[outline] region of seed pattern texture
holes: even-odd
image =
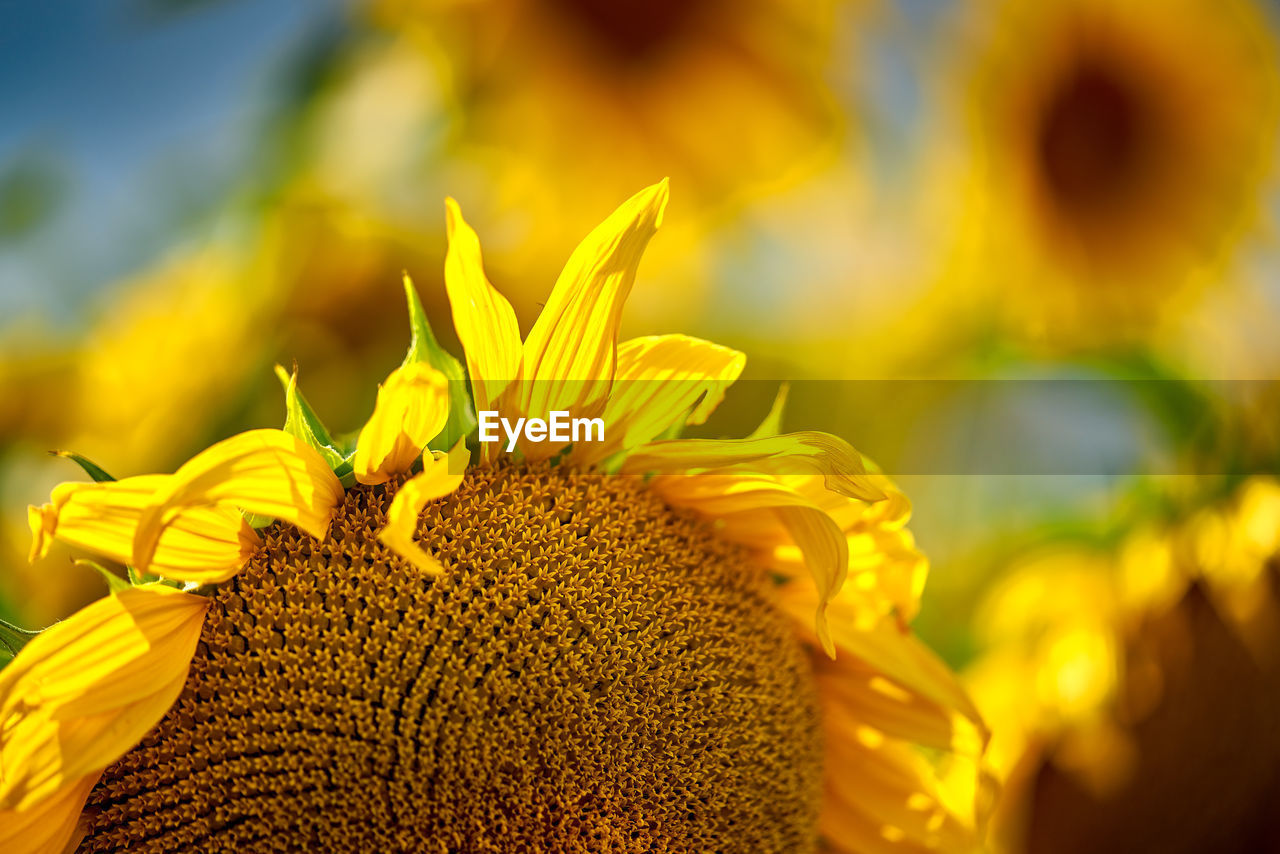
[[[457,493],[425,508],[418,535],[445,567],[438,578],[422,575],[375,539],[397,484],[350,489],[323,544],[280,524],[264,532],[265,545],[236,579],[217,588],[182,697],[143,742],[109,768],[89,798],[82,852],[238,851],[483,852],[582,851],[801,852],[814,850],[822,771],[819,726],[809,659],[769,600],[769,579],[744,553],[716,538],[710,526],[667,507],[633,478],[506,464],[472,469]]]

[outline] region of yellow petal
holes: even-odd
[[[29,516],[33,534],[32,561],[44,556],[54,538],[120,563],[131,563],[137,528],[143,512],[167,484],[170,476],[144,475],[113,482],[61,484],[53,490],[51,502],[40,508],[30,507]],[[225,581],[241,568],[262,541],[239,512],[231,508],[199,507],[185,509],[175,515],[170,525],[161,532],[149,570],[165,577],[201,583]]]
[[[387,522],[378,535],[379,540],[423,572],[438,575],[443,569],[438,560],[424,549],[415,537],[421,511],[429,502],[451,494],[460,486],[465,476],[465,446],[461,440],[448,454],[434,452],[432,458],[424,463],[424,471],[406,482],[396,494],[387,513]]]
[[[894,613],[901,624],[909,623],[918,614],[921,595],[928,571],[928,560],[916,549],[911,532],[904,528],[872,527],[846,532],[849,554],[849,570],[848,583],[868,595],[877,614],[884,617]],[[786,576],[795,576],[803,563],[805,557],[794,547],[775,548],[771,563]],[[739,524],[736,516],[729,524]],[[743,526],[751,524],[749,520],[742,520]]]
[[[483,270],[479,239],[463,218],[456,202],[450,197],[446,201],[448,248],[445,263],[445,281],[456,331],[465,352],[468,374],[477,411],[490,410],[501,393],[519,374],[522,346],[516,316],[508,301],[488,282]]]
[[[982,757],[989,735],[974,706],[949,669],[927,647],[895,620],[883,618],[860,591],[846,587],[828,605],[828,621],[838,654],[833,661],[814,657],[813,666],[820,699],[827,763],[824,804],[820,823],[823,837],[835,851],[978,850],[981,805],[977,796],[988,789]],[[802,637],[816,643],[809,619],[817,597],[807,585],[789,583],[778,589],[780,607],[792,616]],[[957,774],[971,777],[973,795],[965,804],[944,793],[939,772],[946,765]],[[944,753],[928,762],[919,746]]]
[[[877,485],[873,476],[867,473],[860,455],[846,442],[832,435],[815,431],[802,431],[778,436],[750,439],[693,439],[650,442],[629,455],[622,468],[622,473],[645,474],[673,474],[728,470],[747,474],[792,476],[822,474],[827,489],[840,495],[865,501],[880,501],[886,495]]]
[[[883,619],[860,592],[847,587],[831,598],[828,609],[830,631],[839,655],[852,655],[904,689],[962,716],[985,733],[980,714],[950,669],[912,633],[895,620]],[[790,583],[779,588],[779,604],[795,621],[802,636],[811,634],[807,627],[816,596],[813,591],[800,584]]]
[[[89,774],[102,769],[133,747],[164,715],[181,692],[201,630],[208,599],[157,585],[128,589],[93,603],[30,641],[0,674],[0,809],[26,811]]]
[[[77,826],[89,793],[100,778],[102,772],[93,772],[66,786],[50,797],[24,810],[0,810],[0,849],[8,854],[56,854],[74,850],[77,843]]]
[[[575,446],[574,459],[584,464],[604,459],[620,450],[636,447],[655,438],[676,423],[702,424],[722,400],[726,390],[740,375],[747,359],[743,353],[702,340],[682,335],[664,335],[628,340],[618,347],[616,379],[604,412],[605,442]]]
[[[363,484],[383,484],[395,475],[407,472],[426,446],[444,427],[449,415],[449,386],[445,375],[425,362],[416,362],[404,365],[394,370],[379,388],[374,413],[360,432],[353,464],[356,479]]]
[[[515,415],[546,418],[551,411],[567,411],[574,415],[592,417],[601,414],[614,378],[617,359],[617,339],[623,306],[633,284],[640,259],[651,237],[660,225],[669,195],[666,179],[632,197],[584,239],[571,256],[525,343]],[[552,455],[559,449],[552,442],[522,444],[527,457],[540,458]]]
[[[262,429],[242,433],[215,445],[196,456],[166,480],[142,514],[135,537],[132,563],[140,570],[148,570],[163,532],[193,508],[234,508],[290,522],[317,539],[324,539],[335,509],[343,501],[343,488],[323,457],[300,440],[280,430]]]

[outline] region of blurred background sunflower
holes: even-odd
[[[1244,851],[1277,844],[1259,804],[1274,802],[1276,757],[1254,710],[1276,711],[1280,674],[1265,653],[1267,610],[1275,561],[1260,556],[1280,453],[1280,285],[1275,217],[1280,78],[1277,5],[1259,0],[1044,0],[743,0],[418,0],[89,0],[64,9],[10,3],[0,15],[0,478],[0,619],[40,628],[100,595],[99,581],[57,548],[30,566],[24,508],[75,472],[46,451],[71,448],[113,471],[166,471],[229,433],[280,421],[275,364],[300,364],[310,403],[341,433],[340,413],[369,411],[383,367],[400,356],[401,272],[412,274],[432,315],[444,311],[445,195],[456,196],[485,240],[486,266],[527,329],[560,265],[580,236],[635,190],[670,175],[675,199],[622,326],[625,337],[677,329],[752,353],[735,402],[722,406],[700,435],[745,435],[759,423],[783,378],[791,381],[784,422],[844,435],[892,475],[914,502],[913,531],[933,565],[915,630],[962,673],[992,728],[991,771],[1006,784],[991,845],[1014,851],[1143,846],[1126,833],[1145,826],[1165,850],[1204,850],[1207,831],[1191,822],[1196,767],[1223,771],[1216,825]],[[1236,753],[1215,739],[1236,732],[1258,750]],[[1224,699],[1212,709],[1194,705],[1202,689]]]

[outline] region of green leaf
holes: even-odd
[[[789,392],[789,383],[783,382],[780,386],[774,401],[769,411],[758,427],[746,438],[753,439],[769,438],[782,434],[782,420]]]
[[[335,442],[317,415],[297,388],[297,369],[290,375],[282,366],[276,365],[276,374],[284,387],[286,396],[286,419],[283,431],[298,438],[316,450],[324,457],[331,467],[338,467],[344,460],[344,455],[339,451]]]
[[[82,455],[75,452],[58,450],[49,452],[51,455],[71,460],[77,464],[96,482],[113,482],[117,479]]]
[[[431,450],[446,451],[453,447],[459,439],[471,433],[476,427],[477,423],[462,364],[440,346],[430,328],[424,309],[410,278],[406,273],[403,279],[408,305],[411,329],[411,344],[403,365],[425,362],[442,373],[449,382],[450,392],[450,408],[449,417],[442,432],[427,445]]]
[[[79,559],[74,562],[76,566],[92,569],[100,574],[106,583],[109,593],[113,594],[127,590],[134,586],[131,579],[122,578],[96,562],[88,559]]]

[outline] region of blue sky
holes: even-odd
[[[270,115],[275,81],[310,40],[341,17],[341,0],[225,0],[184,3],[178,11],[159,11],[155,0],[0,0],[0,173],[22,163],[38,162],[58,178],[60,201],[42,224],[12,240],[0,240],[0,327],[29,322],[38,316],[73,325],[81,316],[88,296],[100,285],[138,266],[174,239],[175,210],[211,206],[252,160],[256,141]]]

